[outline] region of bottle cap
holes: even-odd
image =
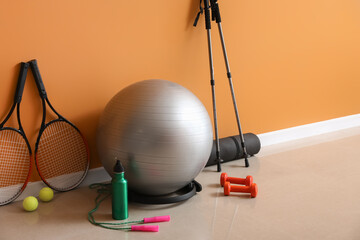
[[[117,160],[113,170],[114,173],[120,173],[124,172],[124,169],[120,161],[121,160]]]

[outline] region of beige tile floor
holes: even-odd
[[[40,203],[38,210],[30,213],[22,211],[21,202],[16,202],[0,208],[0,240],[26,239],[152,239],[271,239],[360,239],[360,128],[353,128],[328,134],[281,144],[264,147],[260,153],[250,159],[250,168],[243,168],[243,161],[234,161],[223,165],[223,171],[229,175],[242,177],[252,175],[259,188],[258,197],[252,199],[247,195],[235,194],[225,197],[219,184],[219,173],[215,172],[215,167],[206,168],[196,179],[203,185],[203,191],[187,201],[179,204],[154,206],[135,204],[130,204],[129,212],[130,216],[129,220],[135,220],[150,216],[171,215],[171,222],[161,224],[159,233],[126,232],[103,229],[92,225],[87,221],[87,212],[93,208],[96,192],[85,187],[66,193],[56,193],[54,200],[48,203]],[[98,221],[111,220],[111,201],[105,201],[95,216]]]

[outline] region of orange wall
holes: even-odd
[[[41,0],[25,1],[1,1],[0,8],[0,77],[1,81],[0,96],[0,117],[4,117],[11,104],[20,61],[37,59],[50,100],[58,111],[78,125],[88,139],[92,150],[92,167],[100,166],[95,150],[95,133],[98,119],[106,103],[122,88],[137,81],[153,78],[167,79],[181,84],[196,94],[212,114],[206,34],[203,15],[197,28],[191,27],[198,8],[198,0],[177,0],[135,1],[113,0],[71,0],[55,1]],[[358,0],[326,1],[250,0],[219,1],[222,14],[223,28],[244,132],[262,133],[295,126],[360,113],[360,4]],[[217,28],[213,23],[213,46],[220,137],[237,134],[236,127]],[[33,78],[29,76],[25,89],[22,107],[22,117],[25,130],[33,145],[40,125],[41,105]],[[34,172],[33,180],[39,179]]]

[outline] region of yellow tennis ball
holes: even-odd
[[[35,197],[31,196],[27,197],[23,200],[23,207],[25,210],[30,212],[36,210],[38,206],[38,201]]]
[[[54,193],[52,189],[48,187],[45,187],[41,189],[39,193],[39,199],[44,202],[47,202],[52,200],[54,195]]]

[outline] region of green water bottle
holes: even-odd
[[[118,220],[123,220],[128,218],[128,201],[127,186],[127,182],[125,178],[124,177],[124,169],[122,165],[121,164],[120,160],[117,160],[113,170],[114,175],[112,179],[112,215],[113,219]]]

